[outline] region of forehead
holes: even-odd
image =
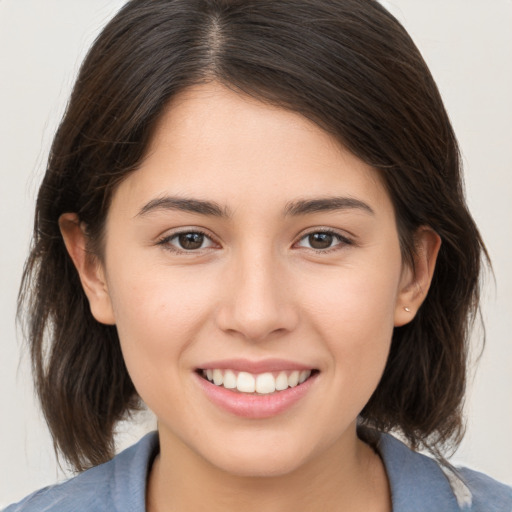
[[[363,196],[367,201],[389,207],[389,199],[379,173],[347,150],[331,135],[298,113],[264,103],[251,97],[234,92],[215,82],[187,89],[176,96],[159,119],[145,157],[140,167],[121,184],[119,192],[125,200],[148,201],[159,195],[168,194],[214,199],[220,203],[245,204],[253,202],[262,206],[303,198],[331,195]]]

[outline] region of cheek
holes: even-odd
[[[359,268],[348,268],[325,275],[322,280],[315,276],[309,281],[305,281],[303,290],[298,293],[304,297],[303,307],[316,319],[318,324],[331,329],[351,333],[350,338],[357,338],[361,341],[365,341],[365,333],[382,330],[391,331],[393,327],[395,306],[397,300],[400,277],[400,270],[399,266],[383,268],[376,264],[372,267],[363,265]],[[373,341],[369,337],[368,342]]]
[[[315,336],[323,340],[327,346],[339,388],[343,390],[351,389],[351,393],[371,394],[379,381],[387,360],[394,326],[394,313],[400,279],[401,264],[380,264],[376,261],[371,265],[355,266],[333,274],[324,280],[329,286],[318,286],[318,280],[313,280],[309,283],[307,296],[302,290],[301,295],[309,297],[304,305],[304,316],[309,318],[315,332]],[[400,258],[386,260],[400,262]],[[357,382],[357,391],[353,385]]]
[[[198,332],[203,329],[214,299],[214,290],[199,279],[193,279],[185,272],[173,272],[169,269],[156,269],[146,265],[143,272],[133,269],[138,266],[127,262],[117,266],[111,274],[109,281],[109,289],[122,350],[130,374],[137,388],[142,385],[145,380],[160,379],[158,368],[162,369],[171,362],[178,371],[183,359],[183,354],[198,336]],[[163,374],[172,380],[177,372],[169,372],[168,368]]]

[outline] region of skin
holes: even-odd
[[[75,214],[63,214],[60,223],[66,245],[76,265],[96,320],[117,326],[127,368],[140,395],[158,418],[161,451],[150,472],[147,498],[149,511],[210,510],[321,511],[340,510],[391,511],[388,481],[380,457],[356,436],[356,418],[377,386],[385,366],[394,326],[410,322],[428,291],[440,243],[438,235],[426,227],[418,230],[415,272],[402,263],[393,206],[377,172],[339,145],[331,136],[298,114],[272,107],[213,83],[188,89],[176,97],[161,118],[146,157],[139,169],[127,177],[115,191],[107,219],[104,253],[100,259],[87,255],[85,233]],[[277,357],[319,370],[307,394],[285,412],[266,419],[247,419],[227,412],[211,402],[199,386],[196,370],[209,362],[240,357],[254,362]],[[155,206],[155,201],[167,196],[205,200],[217,203],[229,216],[224,217]],[[358,206],[292,215],[284,214],[289,203],[335,196],[359,201]],[[201,248],[190,251],[180,248],[176,232],[205,232]],[[309,235],[327,230],[334,232],[329,248],[313,249]]]

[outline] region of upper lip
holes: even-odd
[[[212,369],[228,369],[242,372],[246,372],[254,374],[258,374],[268,372],[275,372],[289,370],[314,370],[312,366],[288,360],[280,359],[248,360],[249,359],[224,359],[222,360],[212,361],[200,366],[199,369],[203,370]]]

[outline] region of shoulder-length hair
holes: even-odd
[[[468,331],[478,305],[481,256],[485,249],[464,200],[457,142],[437,88],[424,60],[403,27],[376,0],[129,0],[100,34],[83,63],[65,114],[54,140],[37,201],[32,249],[25,267],[18,308],[25,323],[37,392],[57,449],[79,470],[101,463],[113,457],[115,424],[138,406],[139,400],[123,360],[115,327],[100,324],[94,319],[59,230],[58,219],[64,212],[75,212],[86,226],[93,252],[101,259],[103,229],[113,190],[128,174],[137,170],[161,113],[176,94],[189,86],[213,80],[265,102],[302,114],[336,137],[347,149],[380,172],[394,205],[403,259],[412,265],[415,232],[419,226],[430,226],[443,239],[430,292],[413,321],[394,330],[388,362],[378,387],[360,415],[360,425],[401,432],[413,447],[425,447],[439,454],[445,445],[456,445],[463,433],[461,406],[465,389]]]

